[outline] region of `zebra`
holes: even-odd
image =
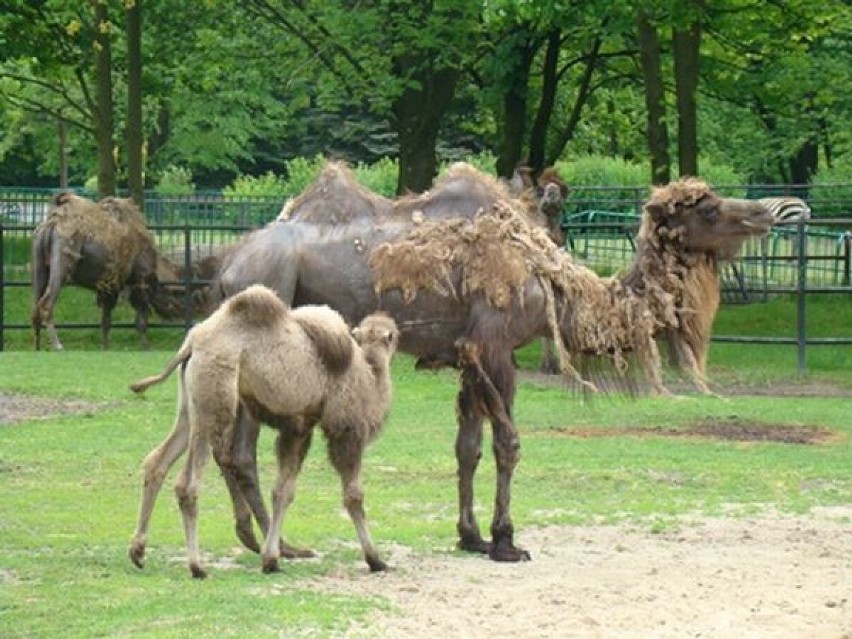
[[[796,224],[801,220],[806,221],[811,218],[811,209],[805,201],[799,198],[790,196],[782,196],[778,197],[759,198],[757,201],[770,211],[774,219],[775,226]]]

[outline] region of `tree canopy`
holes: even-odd
[[[819,171],[852,165],[850,73],[852,69],[852,7],[841,0],[756,3],[751,0],[612,0],[606,3],[571,0],[267,0],[182,2],[178,0],[0,0],[0,184],[45,185],[81,183],[97,175],[101,193],[156,185],[164,171],[181,166],[202,186],[222,188],[239,176],[285,172],[290,159],[320,154],[368,164],[387,157],[399,161],[398,193],[428,188],[440,163],[488,151],[496,160],[495,170],[506,176],[522,162],[539,171],[548,164],[593,153],[646,164],[650,181],[665,181],[676,172],[701,172],[702,161],[729,165],[747,180],[757,182],[809,182]]]

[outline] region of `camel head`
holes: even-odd
[[[665,246],[686,253],[709,253],[720,259],[731,259],[739,252],[744,241],[753,236],[765,235],[773,224],[773,218],[768,209],[757,201],[721,197],[712,191],[706,183],[696,178],[684,178],[654,190],[651,199],[645,203],[640,238],[659,249]]]
[[[352,331],[353,339],[363,348],[370,346],[378,346],[385,349],[392,355],[396,350],[399,338],[399,331],[393,318],[383,312],[376,312],[364,318]]]

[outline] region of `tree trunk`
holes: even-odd
[[[548,34],[548,42],[543,67],[543,73],[541,97],[530,136],[530,144],[529,163],[534,176],[539,176],[545,167],[547,134],[554,107],[558,85],[557,67],[561,40],[561,33],[558,29]]]
[[[144,204],[144,196],[143,117],[142,108],[143,91],[142,86],[142,68],[143,64],[141,46],[142,24],[142,0],[129,0],[125,2],[125,18],[127,37],[127,73],[128,95],[126,131],[127,153],[127,179],[129,195],[142,211]]]
[[[673,51],[678,120],[678,152],[679,172],[681,176],[698,176],[698,152],[696,95],[698,83],[699,63],[699,50],[701,34],[700,25],[697,19],[685,29],[675,29],[673,36]]]
[[[645,101],[647,114],[647,123],[646,136],[651,163],[651,184],[661,185],[670,182],[671,166],[666,116],[664,82],[662,74],[660,45],[656,27],[650,23],[649,16],[641,10],[637,15],[637,32],[641,66],[643,71]]]
[[[116,190],[115,177],[115,161],[113,153],[113,113],[110,30],[107,3],[96,0],[90,0],[94,5],[95,28],[94,48],[95,52],[96,96],[96,107],[93,111],[94,126],[97,145],[97,168],[98,194],[101,198],[114,195]]]
[[[591,94],[591,82],[597,63],[602,41],[596,37],[586,58],[586,65],[580,83],[571,113],[564,127],[557,132],[556,139],[551,152],[545,159],[544,165],[553,165],[562,153],[565,147],[573,137],[583,109]]]
[[[792,194],[802,198],[807,198],[808,194],[808,187],[807,187],[818,167],[819,147],[816,139],[810,138],[803,143],[789,161],[790,177],[793,184],[802,186],[795,188]]]
[[[437,141],[442,120],[454,94],[459,72],[454,69],[441,69],[433,72],[423,60],[414,60],[421,67],[410,76],[413,82],[409,82],[401,95],[392,104],[392,125],[397,134],[399,146],[399,171],[397,193],[422,192],[429,188],[437,174],[438,162],[436,152]],[[398,77],[406,77],[404,73],[397,73]]]
[[[519,40],[512,49],[508,57],[513,63],[513,68],[507,72],[508,77],[506,90],[503,96],[503,131],[501,147],[496,162],[497,174],[508,179],[512,176],[515,169],[521,161],[527,115],[527,100],[529,79],[531,66],[537,47],[531,36],[523,37],[519,36]]]
[[[60,116],[57,120],[59,179],[59,185],[61,189],[67,189],[69,184],[68,179],[68,165],[67,142],[67,131],[65,122]]]

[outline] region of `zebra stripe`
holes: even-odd
[[[784,197],[769,197],[756,200],[770,211],[775,221],[775,225],[796,224],[800,219],[806,221],[811,218],[811,209],[802,199],[785,195]]]

